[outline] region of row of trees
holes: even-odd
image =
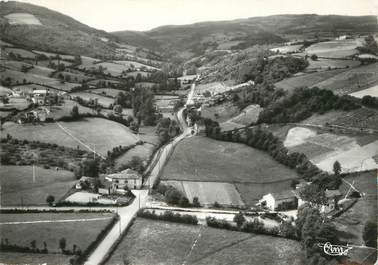
[[[175,120],[171,120],[171,119],[167,117],[168,118],[161,118],[158,123],[156,127],[156,132],[159,138],[160,144],[161,145],[163,145],[168,142],[175,137],[180,133],[180,129],[179,125]]]

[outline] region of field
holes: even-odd
[[[123,264],[124,260],[127,260],[133,264],[141,264],[145,265],[160,264],[169,265],[186,263],[188,265],[193,264],[220,265],[233,264],[237,265],[245,264],[298,265],[303,264],[301,248],[298,242],[291,240],[217,229],[206,227],[156,221],[152,221],[145,219],[137,219],[126,236],[117,248],[106,264],[108,265]],[[197,243],[190,253],[193,242],[198,239]]]
[[[317,86],[320,88],[331,89],[334,93],[342,95],[352,93],[378,84],[378,63],[373,63],[375,64],[366,65],[347,70],[334,76],[317,83],[313,86]]]
[[[95,67],[93,68],[97,68],[97,67],[96,63],[100,61],[101,60],[90,57],[85,56],[81,56],[82,64],[78,66],[81,69],[89,69]]]
[[[43,249],[43,242],[46,242],[49,253],[61,253],[59,246],[59,241],[63,236],[66,240],[66,249],[71,251],[74,243],[83,251],[93,242],[101,230],[108,224],[112,217],[112,213],[31,213],[33,214],[26,213],[24,214],[2,214],[0,224],[2,233],[1,238],[8,238],[10,244],[15,244],[29,247],[32,240],[36,240],[38,248]],[[17,222],[29,222],[27,223],[15,223]]]
[[[46,205],[46,198],[48,194],[52,195],[57,199],[61,198],[75,183],[75,179],[72,172],[61,170],[56,171],[55,169],[44,169],[39,167],[35,167],[35,182],[33,182],[33,171],[32,166],[9,166],[3,165],[0,167],[1,183],[2,192],[1,195],[1,204],[6,206],[21,205]]]
[[[3,104],[1,101],[0,106],[0,108],[5,109],[12,109],[14,108],[18,110],[23,110],[29,107],[31,103],[29,102],[24,98],[10,97],[9,100],[8,104]]]
[[[144,64],[138,62],[132,61],[113,61],[114,63],[123,65],[127,67],[128,68],[141,68],[145,67],[144,68],[157,70],[157,68],[155,67]]]
[[[362,46],[362,43],[360,39],[355,40],[353,39],[349,39],[347,40],[336,40],[316,43],[312,45],[305,49],[305,51],[309,54],[315,54],[319,57],[338,58],[342,58],[351,56],[359,52],[355,49],[359,46]]]
[[[274,191],[277,183],[279,183],[286,189],[290,189],[290,181],[298,177],[294,171],[282,165],[275,161],[266,153],[242,144],[217,141],[209,138],[201,137],[192,137],[179,143],[164,170],[161,177],[164,181],[169,180],[184,181],[228,183],[235,184],[244,203],[249,205],[253,204],[266,193]],[[240,191],[239,186],[249,188],[248,194],[253,188],[253,196],[246,194],[244,189]],[[267,187],[261,191],[261,186]],[[224,197],[228,198],[226,192]]]
[[[129,69],[130,68],[126,65],[116,63],[108,62],[103,62],[95,64],[96,69],[97,68],[100,66],[101,66],[105,69],[104,70],[105,73],[109,73],[113,76],[119,76],[121,75],[123,71],[125,71]]]
[[[115,98],[120,92],[125,92],[122,90],[110,88],[99,88],[97,89],[86,90],[86,92],[90,92],[94,94],[102,95]]]
[[[8,20],[9,24],[14,25],[24,25],[22,24],[31,25],[42,25],[38,18],[33,15],[34,14],[24,13],[12,13],[5,16]]]
[[[41,75],[34,74],[28,73],[24,73],[17,71],[11,70],[7,70],[3,72],[2,71],[1,79],[3,80],[9,77],[12,81],[12,84],[15,85],[23,84],[24,80],[26,82],[49,86],[60,90],[69,91],[73,88],[76,87],[80,86],[79,84],[75,83],[67,83],[69,82],[62,83],[58,80]]]
[[[286,45],[288,46],[283,46],[270,49],[270,51],[282,53],[291,53],[296,52],[304,45]]]
[[[217,201],[220,205],[227,206],[244,206],[244,204],[239,193],[234,184],[230,183],[214,182],[204,182],[182,181],[164,181],[165,184],[174,186],[185,194],[191,203],[194,197],[198,198],[201,205],[211,206]]]
[[[137,145],[137,146],[128,151],[124,154],[116,159],[115,163],[115,167],[118,168],[121,166],[130,162],[133,156],[137,156],[141,158],[142,160],[147,162],[154,149],[154,145],[147,143],[146,143],[142,145]]]
[[[319,58],[315,60],[308,59],[309,65],[306,69],[307,71],[312,70],[326,70],[342,68],[347,68],[354,67],[360,65],[360,62],[357,60],[345,60],[329,59]]]
[[[51,264],[68,265],[70,264],[69,260],[71,257],[66,255],[60,254],[39,254],[27,253],[7,252],[1,252],[0,255],[0,262],[4,264],[19,264],[40,265],[42,259],[45,264]]]
[[[250,105],[243,109],[240,114],[236,116],[229,120],[231,122],[232,122],[243,125],[249,125],[252,123],[254,123],[258,121],[259,115],[262,110],[262,108],[258,105],[253,105]]]
[[[349,94],[350,95],[358,98],[362,98],[366,95],[372,96],[373,97],[378,97],[378,85],[375,85],[375,86],[356,92]]]
[[[377,214],[377,170],[367,172],[355,174],[351,174],[345,177],[345,180],[354,185],[359,191],[364,193],[363,197],[358,199],[357,203],[350,209],[344,213],[339,217],[335,219],[335,223],[340,230],[349,234],[349,237],[344,239],[353,244],[363,245],[362,233],[366,221],[371,220],[375,221]],[[344,195],[348,192],[350,186],[343,182],[340,189]]]
[[[337,69],[339,70],[334,70],[304,74],[288,78],[283,80],[276,83],[275,82],[275,87],[289,91],[291,91],[295,88],[300,87],[311,87],[322,81],[327,79],[339,73],[346,71],[345,69]]]
[[[133,144],[139,139],[126,127],[118,123],[104,119],[98,118],[88,118],[81,121],[52,123],[48,123],[41,125],[22,125],[9,122],[5,123],[3,132],[5,136],[8,133],[18,139],[25,139],[58,144],[64,146],[75,148],[80,147],[81,149],[88,150],[87,145],[91,148],[95,147],[96,152],[106,156],[108,150],[111,150],[113,147],[121,145],[125,146]],[[70,136],[67,132],[71,134]]]
[[[71,70],[70,72],[66,71],[59,72],[55,73],[54,77],[57,79],[60,74],[64,76],[65,78],[68,76],[69,76],[71,81],[74,82],[78,83],[82,83],[91,79],[93,79],[93,77],[88,75],[86,75],[78,71],[73,71]]]
[[[326,125],[326,123],[333,125],[341,126],[346,127],[350,127],[366,129],[378,130],[378,110],[374,109],[366,108],[363,107],[358,109],[346,112],[347,111],[331,111],[321,115],[316,114],[305,120],[301,123],[305,124]]]
[[[359,143],[357,141],[358,136],[338,135],[330,133],[318,133],[317,131],[302,127],[293,127],[288,132],[284,144],[288,148],[290,152],[299,152],[303,153],[315,164],[321,169],[330,172],[333,170],[333,162],[338,161],[341,163],[343,172],[357,171],[375,168],[378,166],[374,160],[374,156],[378,155],[378,142],[372,136],[370,140]]]
[[[227,102],[225,103],[220,104],[213,106],[203,106],[201,112],[201,116],[205,118],[209,118],[220,123],[228,121],[228,120],[237,115],[239,115],[240,111],[238,107],[234,104],[231,102]]]
[[[42,66],[34,65],[34,67],[27,72],[30,74],[40,75],[42,76],[49,77],[50,75],[54,70],[50,68]]]
[[[49,117],[51,117],[55,120],[57,120],[63,117],[69,116],[71,115],[71,111],[74,106],[77,106],[80,114],[91,113],[92,115],[93,111],[93,110],[89,108],[83,106],[79,104],[74,101],[70,100],[65,100],[63,104],[61,105],[55,105],[50,107],[50,112]]]
[[[115,103],[113,98],[103,96],[98,94],[85,92],[73,92],[75,93],[70,93],[71,97],[80,97],[85,100],[96,99],[97,99],[99,104],[106,108],[109,108],[111,104]]]
[[[12,90],[8,88],[1,86],[0,87],[0,95],[2,96],[10,94],[12,94]]]
[[[12,52],[13,54],[18,55],[23,58],[31,59],[35,59],[36,54],[27,50],[19,48],[11,48],[7,47],[2,50],[7,54],[8,54]]]

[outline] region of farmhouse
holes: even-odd
[[[122,189],[126,188],[133,189],[140,189],[142,185],[142,176],[138,173],[135,171],[131,169],[127,169],[118,173],[112,174],[106,176],[105,179],[111,182],[114,189]]]
[[[197,79],[197,75],[186,75],[184,76],[176,78],[179,80],[181,85],[184,85],[192,83],[193,81]]]
[[[341,194],[339,190],[326,190],[325,193],[326,201],[324,205],[322,205],[321,210],[321,212],[328,213],[336,209],[338,200],[339,200],[342,194]]]
[[[275,193],[270,193],[263,196],[261,200],[256,204],[262,206],[263,206],[271,210],[279,210],[295,208],[297,207],[297,198],[294,191],[292,190],[286,190],[281,192]]]

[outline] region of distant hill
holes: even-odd
[[[103,31],[92,28],[77,21],[70,17],[43,7],[25,3],[10,1],[8,2],[0,2],[0,33],[1,39],[17,45],[27,48],[56,52],[94,56],[109,56],[114,54],[114,42],[117,38],[115,36]]]
[[[113,32],[113,34],[122,40],[132,45],[137,45],[152,49],[158,49],[172,52],[178,52],[187,57],[204,54],[204,51],[215,50],[245,49],[255,44],[261,44],[278,43],[295,38],[299,39],[304,38],[313,38],[317,36],[327,37],[333,37],[348,33],[368,33],[377,32],[377,18],[373,16],[358,16],[360,17],[331,15],[323,16],[311,14],[303,15],[278,15],[262,17],[254,17],[246,19],[240,19],[228,21],[206,22],[202,22],[193,24],[176,26],[172,25],[159,27],[151,30],[143,32],[123,31]]]

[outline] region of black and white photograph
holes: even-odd
[[[377,265],[378,112],[378,0],[38,0],[0,1],[0,265]]]

